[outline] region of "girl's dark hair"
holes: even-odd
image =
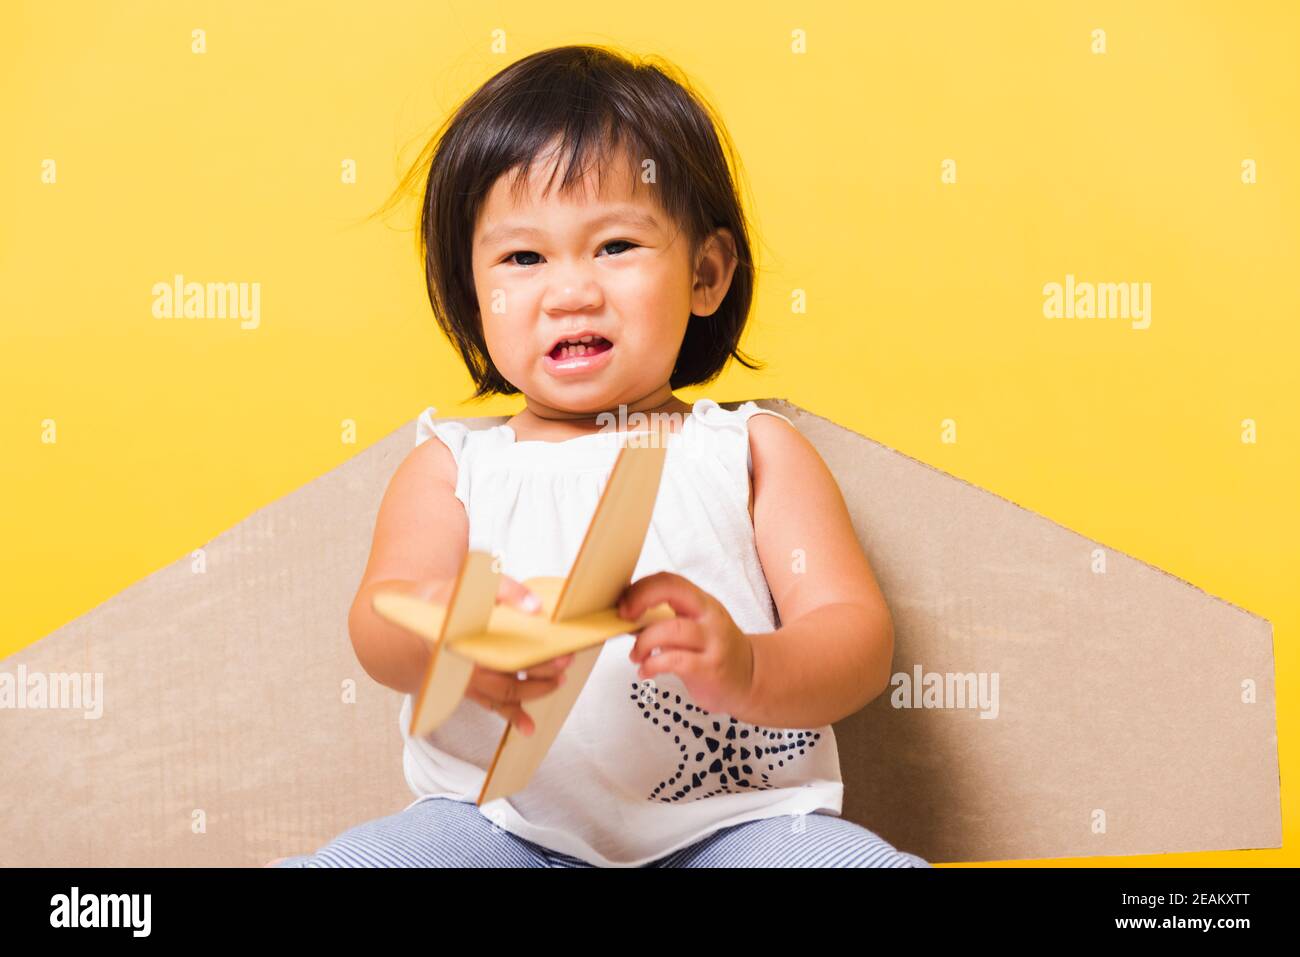
[[[745,216],[728,162],[740,169],[722,123],[670,66],[639,62],[600,46],[570,45],[537,52],[506,67],[477,89],[439,129],[406,181],[427,172],[419,234],[429,299],[440,327],[459,351],[477,386],[473,398],[520,391],[501,376],[487,352],[473,279],[471,245],[479,208],[499,176],[513,172],[516,196],[539,154],[558,140],[557,161],[568,154],[560,192],[577,188],[593,157],[602,180],[608,158],[624,153],[636,174],[645,159],[652,159],[660,206],[687,232],[693,262],[704,238],[717,227],[727,227],[735,239],[736,269],[723,302],[712,316],[690,320],[670,381],[671,389],[710,382],[733,357],[750,369],[761,368],[738,349],[753,297],[754,271]]]

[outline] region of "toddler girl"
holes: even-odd
[[[829,470],[788,419],[747,402],[732,411],[707,398],[686,404],[674,390],[712,381],[731,358],[756,369],[738,350],[755,282],[747,231],[720,131],[699,98],[665,70],[594,47],[569,46],[536,53],[504,69],[472,95],[431,142],[421,224],[429,296],[439,324],[463,358],[480,395],[521,393],[525,406],[504,425],[475,430],[421,413],[414,450],[395,472],[380,507],[371,555],[348,622],[357,656],[371,677],[403,693],[404,771],[416,800],[400,813],[358,825],[312,855],[285,859],[280,866],[680,866],[753,865],[929,867],[840,815],[843,787],[832,724],[862,708],[888,687],[893,641],[890,616]],[[523,579],[568,574],[627,430],[648,420],[666,429],[668,450],[650,527],[620,613],[628,620],[665,601],[678,617],[511,675],[476,667],[465,700],[431,735],[412,739],[407,728],[431,649],[424,640],[378,617],[370,606],[375,591],[402,589],[443,603],[468,548],[498,555],[503,575],[499,600],[537,611]],[[503,732],[532,733],[526,704],[567,680],[583,682],[573,709],[528,786],[506,798],[475,804]]]

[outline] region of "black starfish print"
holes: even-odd
[[[820,732],[765,728],[740,722],[733,717],[724,725],[721,720],[709,718],[710,712],[683,701],[681,695],[659,689],[651,682],[633,682],[631,698],[641,710],[644,718],[672,736],[681,757],[674,773],[659,784],[646,799],[672,803],[690,795],[693,801],[721,793],[773,789],[768,773],[814,747],[820,737]]]

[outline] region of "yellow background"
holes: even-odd
[[[1297,780],[1297,390],[1300,98],[1297,3],[857,4],[532,4],[452,0],[446,3],[6,3],[0,16],[0,312],[0,503],[4,613],[0,656],[22,648],[360,451],[434,404],[442,416],[512,413],[517,398],[466,406],[471,381],[433,323],[414,250],[413,205],[368,221],[446,112],[490,75],[533,50],[573,42],[607,43],[676,62],[720,111],[743,159],[760,272],[746,349],[769,363],[760,374],[738,367],[684,399],[785,397],[1266,617],[1274,623],[1283,783]],[[226,320],[154,320],[151,287],[179,272],[191,280],[261,282],[261,328]],[[1042,286],[1070,273],[1080,280],[1151,282],[1152,323],[1044,319]],[[1294,787],[1283,791],[1287,850],[1081,859],[1078,864],[1298,864]],[[1258,444],[1241,443],[1242,419],[1258,422]],[[357,445],[340,441],[342,419],[358,422]],[[807,290],[808,314],[791,314],[794,288]],[[957,184],[939,182],[943,159],[957,161]],[[58,444],[39,441],[45,418],[57,420]],[[40,182],[42,160],[57,161],[57,184]],[[940,443],[943,419],[957,421],[958,442]],[[357,160],[358,183],[340,182],[345,158]],[[1245,158],[1258,162],[1258,183],[1240,182]],[[807,53],[791,53],[792,30],[807,31]],[[1107,53],[1090,52],[1094,28],[1106,30]],[[194,28],[206,30],[207,52],[190,52]],[[492,30],[504,30],[506,53],[492,52]]]

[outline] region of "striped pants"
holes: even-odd
[[[590,867],[589,862],[547,849],[499,828],[472,803],[432,797],[416,803],[401,812],[356,825],[313,854],[282,859],[273,866],[284,867]],[[923,858],[898,850],[868,829],[830,814],[811,813],[800,816],[784,815],[741,823],[718,831],[645,866],[654,867],[932,867]]]

